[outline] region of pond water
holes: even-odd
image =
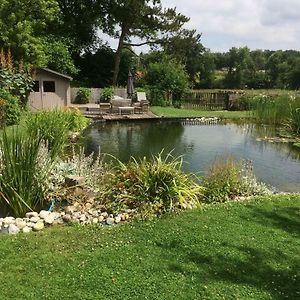
[[[85,131],[81,141],[85,147],[86,153],[98,152],[100,147],[102,153],[109,153],[123,161],[128,161],[131,155],[137,158],[159,153],[163,148],[166,154],[173,149],[174,156],[183,155],[185,163],[183,167],[185,171],[203,174],[208,165],[216,159],[230,156],[238,160],[243,159],[252,160],[254,172],[259,180],[280,190],[292,192],[300,191],[300,149],[284,143],[271,143],[260,139],[274,136],[275,128],[248,124],[239,125],[232,123],[213,125],[184,125],[179,121],[149,121],[147,122],[131,122],[95,123]]]

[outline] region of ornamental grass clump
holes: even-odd
[[[209,203],[214,202],[224,202],[228,200],[232,199],[239,194],[240,190],[239,171],[238,167],[233,158],[228,158],[224,160],[222,159],[214,161],[207,169],[205,178],[203,184],[205,188],[204,195],[204,201]]]
[[[35,113],[29,113],[25,121],[28,132],[30,136],[37,137],[47,142],[50,154],[53,159],[62,154],[65,148],[68,137],[69,132],[69,128],[68,123],[63,112],[58,110],[56,111],[46,111]]]
[[[5,129],[0,136],[0,203],[1,211],[7,214],[12,214],[16,217],[23,217],[27,211],[39,209],[43,207],[47,190],[45,183],[50,171],[52,162],[49,155],[41,155],[41,149],[44,145],[39,137],[28,135],[27,132],[19,128],[11,129],[8,134]]]
[[[50,152],[51,157],[54,159],[63,153],[67,143],[70,131],[79,131],[84,128],[88,124],[88,120],[84,117],[81,114],[78,110],[74,109],[69,109],[65,111],[61,110],[48,111],[44,111],[36,113],[29,113],[26,118],[25,125],[30,135],[35,136],[39,136],[42,140],[46,141]]]
[[[129,163],[125,165],[119,161],[116,171],[111,176],[110,189],[105,198],[108,206],[115,210],[124,208],[135,209],[141,217],[147,217],[155,215],[159,215],[166,212],[171,211],[187,203],[191,203],[195,206],[199,204],[198,200],[203,188],[196,183],[196,178],[189,174],[182,173],[182,157],[174,157],[169,153],[164,159],[162,152],[150,160],[144,159],[138,161],[132,157]]]
[[[218,159],[209,166],[206,176],[203,180],[203,184],[205,188],[204,193],[203,201],[209,203],[220,202],[224,202],[229,200],[233,200],[240,197],[244,197],[260,195],[269,195],[273,193],[266,185],[258,181],[253,172],[252,160],[242,160],[237,162],[232,158],[228,158],[226,159]]]

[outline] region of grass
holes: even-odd
[[[0,299],[102,299],[182,299],[299,299],[300,295],[299,217],[300,195],[251,200],[246,202],[209,205],[202,209],[167,216],[163,218],[145,222],[138,222],[110,228],[86,227],[53,227],[42,232],[15,236],[1,236],[0,251]]]
[[[154,106],[150,108],[152,109],[151,110],[154,114],[168,118],[179,118],[200,117],[219,117],[223,119],[237,119],[248,118],[250,117],[250,113],[246,111],[204,111],[188,109],[181,109],[170,107],[162,107]]]

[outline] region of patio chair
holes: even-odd
[[[141,113],[144,112],[148,112],[149,108],[149,102],[146,97],[146,93],[144,92],[137,92],[137,101],[138,102],[134,103],[134,107],[136,111]]]

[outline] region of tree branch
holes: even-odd
[[[131,53],[137,57],[140,56],[138,55],[128,46],[126,45],[128,44],[124,44],[123,49],[129,50]]]
[[[152,41],[148,41],[141,43],[135,43],[137,44],[131,43],[124,43],[124,46],[128,46],[137,47],[145,45],[157,44],[163,41],[164,40],[159,39],[159,40]]]

